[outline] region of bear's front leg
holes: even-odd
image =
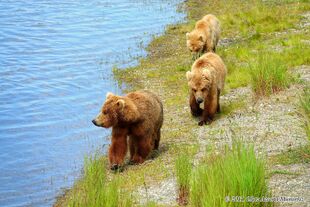
[[[127,151],[127,138],[128,130],[123,128],[113,128],[112,131],[112,139],[111,141],[112,143],[109,149],[109,153],[110,169],[112,170],[116,170],[120,168],[123,164]]]
[[[201,126],[205,124],[211,124],[213,120],[213,119],[218,107],[218,103],[217,92],[216,94],[211,96],[208,100],[209,101],[205,101],[204,105],[204,109],[201,121],[199,121],[198,125]]]
[[[198,103],[197,103],[194,95],[193,92],[190,92],[190,97],[189,101],[191,112],[193,116],[199,116],[201,115],[203,110],[200,108]]]

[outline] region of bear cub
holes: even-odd
[[[219,100],[221,91],[224,89],[225,78],[227,73],[226,67],[222,60],[217,54],[211,52],[205,54],[196,60],[193,64],[191,70],[186,73],[186,77],[190,88],[190,94],[189,103],[192,115],[197,116],[203,115],[201,121],[199,121],[198,125],[201,126],[205,124],[210,124],[212,121],[216,112],[220,112],[220,105]],[[203,105],[203,109],[200,108],[200,105]]]
[[[216,47],[220,37],[220,25],[219,21],[214,15],[210,14],[209,14],[205,16],[200,20],[196,22],[195,27],[193,31],[189,33],[186,33],[186,40],[187,47],[191,52],[195,52],[196,54],[208,52],[214,52],[216,51]]]
[[[109,128],[112,127],[112,135],[111,144],[109,148],[109,157],[110,167],[112,170],[116,170],[123,165],[124,159],[127,153],[127,149],[129,144],[130,158],[130,162],[136,164],[143,163],[152,150],[153,149],[158,149],[160,140],[160,132],[163,122],[163,106],[158,96],[149,91],[144,90],[140,91],[132,92],[124,96],[118,96],[111,93],[107,93],[106,100],[101,109],[101,111],[96,118],[92,120],[93,124],[99,127]]]

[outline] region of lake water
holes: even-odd
[[[57,195],[61,194],[63,188],[68,188],[79,177],[85,156],[91,154],[96,150],[104,153],[109,142],[108,138],[110,131],[92,125],[91,120],[98,112],[107,91],[121,93],[112,76],[111,68],[115,65],[123,67],[137,63],[135,57],[146,55],[141,46],[146,45],[153,35],[163,32],[165,25],[182,20],[184,15],[175,11],[180,0],[116,0],[112,1],[104,0],[55,0],[51,1],[45,0],[6,0],[0,2],[0,206],[48,206],[52,205]]]

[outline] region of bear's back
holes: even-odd
[[[136,92],[128,93],[127,96],[135,105],[140,113],[142,121],[143,120],[148,120],[152,119],[152,121],[159,122],[161,122],[163,118],[163,105],[159,97],[155,94],[147,90],[141,90]]]

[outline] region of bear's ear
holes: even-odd
[[[203,69],[202,73],[202,77],[207,80],[211,80],[210,79],[211,74],[209,70],[205,68],[206,69]]]
[[[196,65],[194,66],[199,68],[202,67],[204,63],[204,59],[200,58],[197,60],[196,61],[194,64]]]
[[[198,40],[203,42],[203,38],[200,34],[199,38],[200,39]]]
[[[119,108],[122,109],[125,107],[125,101],[121,99],[116,102],[116,103]]]
[[[191,80],[193,75],[191,71],[187,71],[186,73],[186,77],[189,82]]]
[[[106,99],[108,99],[114,96],[114,94],[110,92],[107,92],[106,97]]]
[[[186,34],[186,38],[188,39],[190,35],[190,33],[188,31]]]

